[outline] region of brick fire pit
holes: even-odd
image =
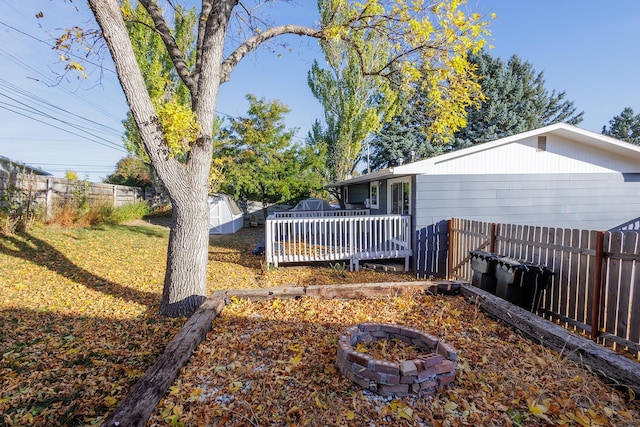
[[[455,368],[458,358],[456,350],[436,337],[413,328],[397,325],[368,322],[349,327],[339,339],[336,363],[342,374],[365,389],[383,394],[405,395],[415,393],[434,394],[436,390],[453,382],[455,378]],[[414,347],[423,353],[411,360],[393,361],[377,359],[370,355],[356,351],[354,347],[359,343],[368,344],[378,340],[391,340],[398,339]]]

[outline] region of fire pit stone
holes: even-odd
[[[414,328],[400,325],[370,322],[365,322],[347,328],[339,339],[338,343],[336,364],[341,373],[353,382],[366,389],[383,394],[404,395],[413,393],[431,394],[455,381],[455,369],[458,356],[454,348],[436,337]],[[377,359],[371,355],[354,350],[358,344],[367,344],[384,339],[388,340],[399,339],[423,352],[413,359],[396,361]]]

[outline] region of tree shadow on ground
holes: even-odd
[[[53,246],[31,234],[25,232],[12,236],[0,236],[0,252],[13,257],[22,259],[44,267],[74,282],[96,291],[143,305],[150,306],[158,298],[157,294],[137,290],[124,286],[99,276],[74,264],[71,260]]]
[[[16,308],[7,308],[0,311],[0,373],[0,411],[3,415],[0,425],[67,426],[96,425],[129,390],[143,373],[155,360],[178,330],[184,320],[164,318],[158,315],[156,309],[150,309],[138,317],[126,319],[86,316],[74,316],[47,311]]]
[[[260,270],[264,269],[265,258],[265,254],[253,254],[252,251],[258,243],[264,241],[264,229],[254,228],[244,228],[233,234],[219,235],[211,235],[209,238],[209,261],[229,262],[236,263],[244,267]]]

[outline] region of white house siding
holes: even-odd
[[[450,158],[445,157],[441,161],[436,160],[429,173],[446,175],[451,174],[510,174],[533,173],[539,174],[574,173],[605,173],[622,171],[627,172],[640,172],[640,166],[637,162],[622,155],[587,146],[583,144],[554,135],[546,135],[546,151],[537,151],[538,140],[537,135],[485,150],[476,151],[463,156]]]
[[[417,175],[416,183],[414,220],[416,233],[415,261],[417,270],[422,276],[445,274],[446,258],[442,258],[446,251],[446,242],[442,235],[447,220],[453,217],[492,222],[585,229],[609,230],[637,222],[640,215],[640,174],[602,173],[587,174],[583,173],[567,174],[496,174],[474,175]]]

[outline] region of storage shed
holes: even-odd
[[[210,216],[210,234],[231,234],[236,232],[243,227],[243,213],[234,200],[229,195],[223,194],[217,194],[209,196]]]

